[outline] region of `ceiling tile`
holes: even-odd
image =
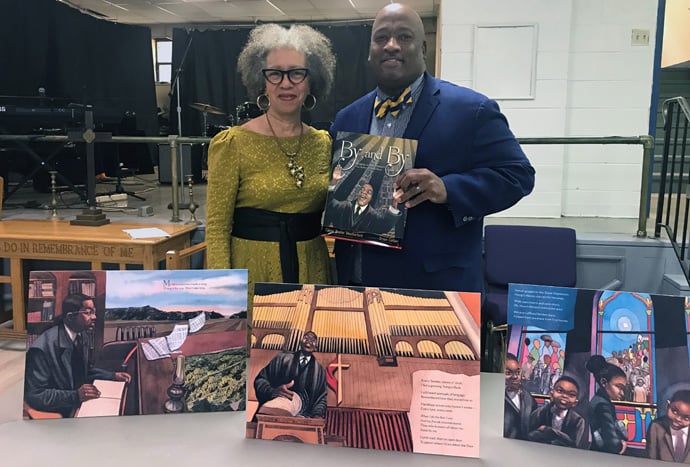
[[[109,4],[102,0],[64,0],[65,3],[94,12],[118,22],[134,24],[183,23],[225,23],[255,21],[288,21],[292,20],[317,21],[356,19],[371,19],[379,9],[389,3],[389,0],[352,0],[352,4],[347,0],[270,0],[276,7],[282,10],[283,14],[264,0],[108,0]],[[423,16],[430,16],[437,13],[440,0],[406,0],[405,3],[411,6]],[[173,13],[169,14],[162,10],[158,6]],[[112,4],[118,5],[129,11],[118,8]]]

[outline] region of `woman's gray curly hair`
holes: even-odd
[[[281,48],[289,48],[305,54],[306,59],[306,67],[310,69],[308,79],[310,87],[310,93],[319,100],[329,94],[334,77],[335,63],[335,57],[331,49],[331,42],[326,36],[307,25],[293,25],[288,28],[275,24],[266,24],[258,26],[251,31],[247,43],[238,58],[238,65],[242,81],[246,88],[250,98],[254,99],[265,91],[265,80],[261,71],[266,65],[266,57],[273,50]]]

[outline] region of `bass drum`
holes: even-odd
[[[259,117],[262,113],[261,109],[254,103],[249,102],[245,102],[236,107],[236,124],[240,125],[253,118]]]

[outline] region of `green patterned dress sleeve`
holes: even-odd
[[[216,135],[211,142],[208,149],[208,170],[206,229],[205,236],[207,243],[207,261],[209,269],[224,269],[231,268],[230,245],[230,237],[232,221],[239,183],[239,155],[233,140],[236,132],[233,127]]]

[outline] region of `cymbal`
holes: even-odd
[[[224,111],[221,109],[212,105],[203,103],[193,103],[188,106],[194,109],[211,114],[218,115],[225,115]]]

